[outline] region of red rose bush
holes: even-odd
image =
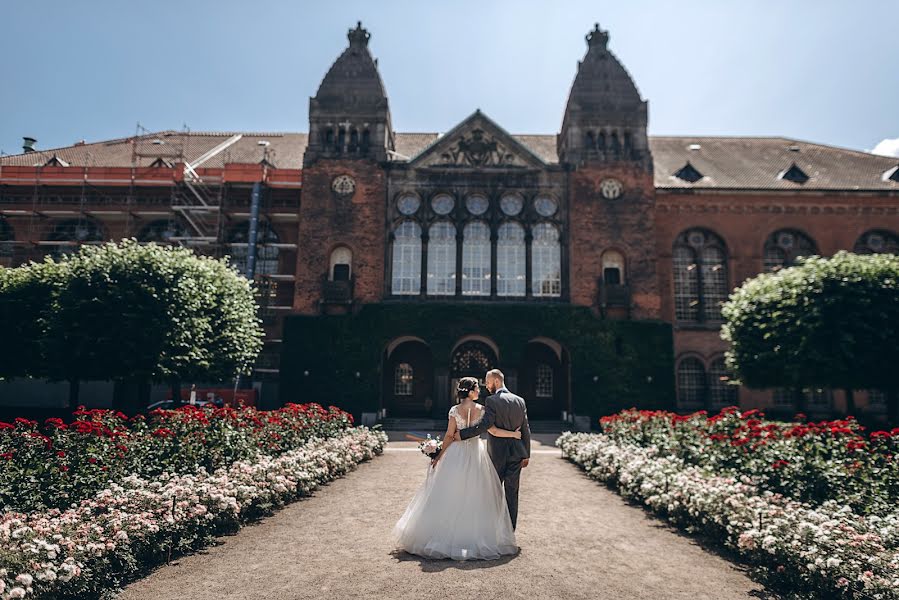
[[[387,440],[384,432],[351,427],[352,417],[336,408],[324,409],[317,405],[289,405],[280,411],[180,409],[131,420],[108,412],[84,411],[72,425],[53,422],[49,431],[30,422],[14,424],[0,432],[4,451],[14,455],[6,460],[2,491],[7,494],[6,481],[23,486],[34,504],[31,508],[7,507],[0,517],[0,598],[96,598],[171,556],[208,545],[216,535],[238,529],[243,523],[304,495],[382,452]],[[38,472],[64,488],[64,492],[28,479]],[[49,465],[23,466],[25,455],[51,461]],[[69,492],[72,502],[63,502]]]

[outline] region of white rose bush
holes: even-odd
[[[148,460],[156,461],[149,475],[135,472],[107,482],[104,488],[67,506],[48,507],[45,501],[33,510],[7,509],[0,516],[0,598],[99,598],[110,595],[124,583],[146,572],[149,567],[210,544],[217,535],[238,530],[243,524],[293,500],[311,494],[317,487],[346,473],[360,463],[381,454],[388,440],[383,432],[362,427],[352,428],[352,417],[333,407],[327,411],[316,405],[293,405],[287,413],[255,411],[246,415],[219,413],[233,423],[258,420],[255,433],[248,433],[254,427],[237,425],[232,443],[244,449],[243,436],[252,441],[253,451],[232,452],[233,460],[216,460],[221,466],[209,472],[203,465],[185,470],[179,461],[169,460],[166,449],[148,453]],[[123,435],[114,437],[117,444],[131,448],[155,443],[172,444],[174,435],[154,436],[155,424],[145,440],[143,420],[134,431],[122,426]],[[172,414],[156,415],[172,424],[188,419],[192,431],[200,427],[200,420],[195,412],[187,417]],[[94,422],[109,419],[109,414],[84,411]],[[272,440],[273,426],[281,430],[271,447],[257,440]],[[74,468],[63,471],[74,479],[77,488],[78,473]],[[228,439],[219,428],[217,438],[206,437],[206,445],[213,439]],[[17,423],[15,427],[33,431],[32,425]],[[86,476],[85,481],[92,486],[97,478]],[[160,461],[167,469],[154,473]],[[98,463],[83,461],[92,468]]]
[[[708,535],[739,554],[765,583],[801,598],[899,598],[899,508],[896,504],[896,470],[892,464],[893,438],[898,432],[876,432],[867,438],[852,420],[827,423],[781,423],[765,421],[758,411],[740,412],[732,406],[711,418],[702,411],[684,416],[666,412],[629,410],[601,420],[603,434],[564,433],[557,442],[564,456],[584,469],[590,477],[605,483],[687,531]]]

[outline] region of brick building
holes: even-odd
[[[533,419],[554,419],[575,414],[593,417],[629,406],[714,410],[730,403],[790,413],[794,395],[785,390],[749,390],[726,384],[719,303],[743,280],[812,253],[899,251],[899,160],[779,137],[648,137],[648,104],[609,47],[608,33],[596,27],[586,35],[587,52],[578,66],[558,134],[513,135],[478,110],[445,134],[394,132],[386,90],[368,46],[369,33],[359,25],[348,33],[349,45],[329,69],[309,106],[308,133],[137,132],[135,137],[41,151],[27,138],[25,153],[0,159],[0,264],[12,265],[88,243],[133,236],[143,241],[184,244],[214,255],[230,254],[237,267],[246,270],[253,190],[260,192],[256,278],[267,339],[253,379],[269,405],[295,400],[339,403],[369,417],[442,417],[449,404],[454,380],[498,365],[528,400]],[[810,411],[824,415],[846,409],[841,391],[806,390]],[[858,409],[874,416],[884,411],[883,393],[858,391]]]

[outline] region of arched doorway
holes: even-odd
[[[569,410],[568,401],[567,352],[557,342],[536,338],[527,344],[518,378],[521,394],[527,402],[529,420],[551,419],[556,420],[560,419],[563,411]]]
[[[450,404],[456,403],[456,396],[455,391],[459,380],[463,377],[476,377],[481,385],[481,398],[486,397],[485,376],[487,371],[498,367],[498,357],[494,345],[483,339],[472,338],[459,343],[453,351],[450,370]]]
[[[382,388],[382,395],[387,416],[393,418],[417,418],[429,416],[434,403],[433,386],[433,367],[430,347],[417,337],[394,341],[389,345],[385,353]]]

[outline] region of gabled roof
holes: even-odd
[[[489,136],[487,143],[498,143],[508,145],[509,152],[516,160],[520,159],[524,163],[534,168],[542,168],[546,166],[545,161],[528,147],[506,131],[478,109],[445,134],[436,139],[428,146],[420,150],[416,155],[412,156],[409,162],[410,166],[419,166],[429,158],[442,155],[451,150],[452,145],[466,144],[465,133],[478,136],[481,131]]]

